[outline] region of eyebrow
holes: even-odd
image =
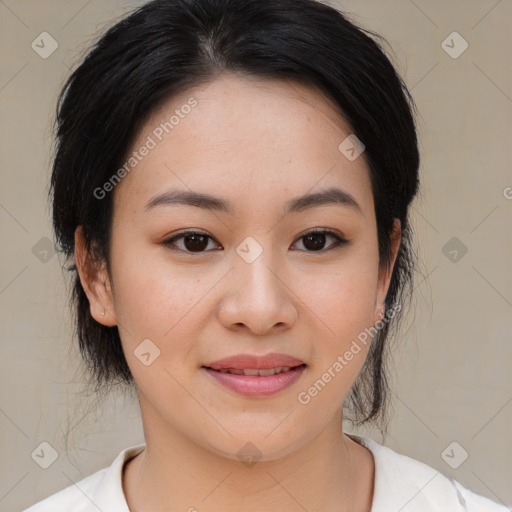
[[[233,211],[228,201],[208,194],[182,190],[171,190],[155,196],[149,200],[143,211],[148,211],[158,206],[184,205],[197,207],[211,211],[217,211],[232,214]],[[284,214],[301,212],[310,208],[335,204],[348,207],[361,214],[363,213],[360,206],[352,195],[347,192],[335,187],[332,187],[325,190],[297,197],[290,200],[285,204]]]

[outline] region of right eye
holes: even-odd
[[[188,230],[189,231],[184,231],[162,242],[162,245],[171,250],[176,251],[180,251],[190,253],[199,253],[206,252],[205,250],[208,245],[208,240],[213,240],[213,238],[205,232]],[[176,248],[175,245],[177,241],[183,241],[183,248]]]

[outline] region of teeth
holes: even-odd
[[[220,369],[220,372],[225,373],[229,373],[238,375],[253,376],[269,376],[289,371],[291,367],[278,367],[280,368],[264,369],[245,369],[241,370],[237,369]]]
[[[239,375],[243,375],[244,373],[244,371],[243,370],[233,369],[220,369],[220,372],[225,373],[230,373]]]
[[[247,369],[243,370],[244,375],[249,376],[255,376],[259,375],[259,370],[257,369]]]

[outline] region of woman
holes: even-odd
[[[52,178],[54,228],[63,252],[74,261],[74,298],[80,349],[99,387],[118,380],[137,389],[146,443],[124,449],[110,466],[26,509],[31,512],[71,510],[133,511],[348,511],[352,512],[503,511],[507,508],[476,494],[424,464],[397,453],[365,437],[343,434],[342,419],[385,425],[387,391],[385,359],[389,329],[399,321],[414,268],[408,210],[417,191],[419,159],[412,100],[404,84],[375,40],[331,7],[309,0],[155,0],[143,6],[108,30],[65,84],[58,106],[57,148]]]

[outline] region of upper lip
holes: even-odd
[[[246,354],[241,354],[229,357],[203,365],[216,370],[225,369],[237,369],[241,370],[246,369],[268,369],[284,367],[293,367],[305,364],[303,361],[289,355],[276,353],[272,353],[262,356]]]

